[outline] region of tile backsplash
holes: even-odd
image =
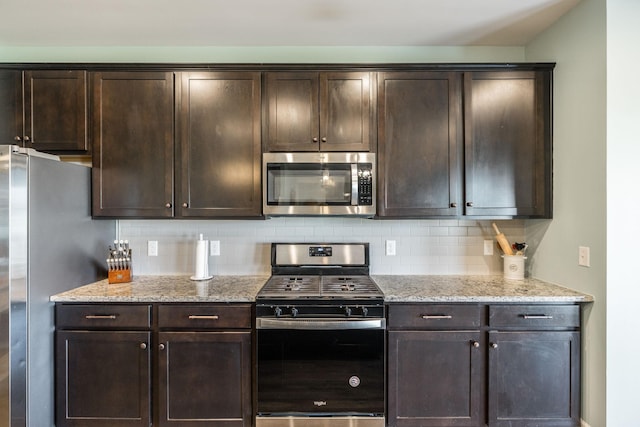
[[[141,275],[194,274],[196,240],[201,232],[206,240],[218,240],[220,244],[220,256],[209,256],[209,272],[215,275],[249,275],[270,273],[270,243],[275,242],[370,242],[371,274],[442,274],[485,275],[502,274],[502,261],[490,221],[476,220],[376,220],[356,218],[310,218],[292,217],[257,220],[119,220],[118,239],[129,240],[133,253],[133,273]],[[524,241],[525,226],[523,220],[495,221],[511,243]],[[396,240],[396,256],[385,256],[386,240]],[[147,256],[147,241],[158,241],[158,256]],[[484,256],[485,239],[494,240],[494,255]]]

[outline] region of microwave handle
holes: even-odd
[[[354,206],[358,205],[358,192],[359,188],[358,171],[358,166],[356,163],[352,163],[351,166],[351,205]]]

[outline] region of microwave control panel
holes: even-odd
[[[373,202],[373,185],[372,164],[367,163],[365,164],[358,164],[358,205],[370,206]]]

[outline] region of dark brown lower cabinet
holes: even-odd
[[[159,332],[159,385],[158,390],[159,426],[177,426],[182,427],[207,425],[213,427],[238,427],[251,425],[251,331],[244,332]]]
[[[250,427],[252,423],[252,331],[252,305],[246,304],[56,304],[56,427],[147,427],[152,426],[175,427]]]
[[[388,359],[388,403],[387,426],[395,427],[580,427],[580,305],[531,304],[527,305],[508,304],[490,305],[466,304],[394,304],[389,306]]]
[[[490,332],[489,369],[489,425],[493,427],[522,427],[537,426],[574,427],[580,425],[580,386],[580,332],[558,331],[514,331],[512,332]]]
[[[146,331],[58,331],[57,336],[56,374],[57,378],[57,427],[134,427],[149,426],[151,418],[150,405],[151,380],[150,332]]]
[[[391,331],[389,335],[389,383],[390,391],[388,399],[389,411],[389,425],[398,427],[443,426],[478,426],[482,424],[483,392],[483,351],[481,347],[481,333],[477,331]]]

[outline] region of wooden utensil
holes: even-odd
[[[498,243],[505,255],[513,255],[513,251],[511,246],[509,242],[503,233],[500,232],[496,224],[492,222],[492,225],[496,233],[496,239]]]

